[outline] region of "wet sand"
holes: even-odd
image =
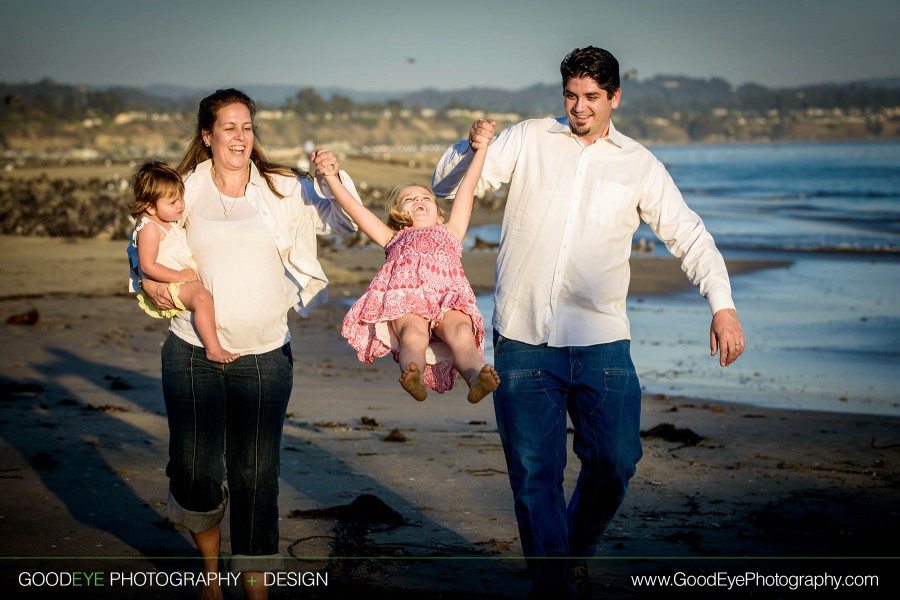
[[[0,479],[1,588],[9,597],[46,597],[47,589],[19,586],[20,572],[101,572],[107,585],[89,590],[90,597],[193,598],[192,586],[110,586],[113,573],[175,573],[200,567],[188,536],[165,520],[167,430],[159,376],[159,347],[167,325],[144,316],[124,290],[124,242],[0,237],[0,312],[3,340],[0,364]],[[345,308],[340,299],[357,297],[383,259],[378,251],[325,250],[321,258],[332,282],[331,301],[304,320],[291,315],[296,378],[284,435],[280,505],[282,546],[290,572],[327,574],[328,586],[273,586],[271,597],[522,598],[529,590],[490,396],[475,406],[465,401],[465,385],[417,404],[398,385],[399,368],[388,357],[370,365],[360,364],[337,331]],[[632,585],[632,575],[745,573],[881,575],[875,597],[897,587],[900,480],[900,420],[884,417],[772,410],[648,394],[643,405],[644,456],[625,501],[590,566],[595,598],[657,597],[667,590]],[[674,260],[635,258],[632,294],[670,293],[687,285]],[[467,274],[478,292],[491,290],[494,254],[471,251],[463,258]],[[728,592],[728,597],[786,597],[790,589],[750,586]],[[569,491],[577,475],[577,459],[570,454],[565,483]],[[730,263],[731,274],[778,265]],[[53,589],[69,598],[88,594],[86,587]],[[229,586],[225,597],[242,597],[237,587]],[[231,553],[225,526],[223,554]]]

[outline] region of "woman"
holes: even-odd
[[[228,499],[231,503],[232,571],[242,572],[247,597],[266,597],[261,572],[282,569],[284,557],[279,553],[278,502],[279,451],[285,413],[292,389],[292,361],[286,312],[291,305],[302,315],[325,298],[327,280],[316,257],[316,234],[353,232],[356,226],[336,204],[322,196],[316,183],[295,177],[290,169],[270,162],[256,139],[253,123],[255,103],[238,89],[219,90],[201,101],[195,135],[177,171],[185,177],[185,228],[201,279],[215,297],[219,333],[224,347],[241,356],[227,365],[207,360],[188,310],[175,315],[162,348],[162,380],[170,433],[168,473],[170,483],[168,506],[170,519],[188,528],[203,557],[205,572],[216,572],[220,546],[220,524]],[[164,286],[143,278],[141,287],[163,308],[171,304]],[[318,152],[313,165],[320,172],[338,172],[337,162],[331,152]],[[221,591],[211,584],[203,595],[220,598]],[[343,182],[353,186],[344,173]]]

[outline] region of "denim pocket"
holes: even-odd
[[[625,395],[628,391],[629,371],[622,369],[604,369],[603,376],[602,390],[598,390],[601,394],[599,400],[589,412],[592,414],[610,403],[614,403],[618,405],[622,403]]]
[[[503,372],[498,370],[501,381],[500,385],[504,390],[500,393],[505,393],[518,396],[529,396],[537,394],[543,395],[547,393],[543,374],[541,370],[533,369]]]
[[[606,369],[604,372],[604,387],[607,392],[618,393],[624,392],[627,387],[629,372],[623,369]]]
[[[504,376],[509,379],[516,379],[535,378],[541,381],[542,373],[540,370],[535,370],[524,370],[512,371],[503,373]]]

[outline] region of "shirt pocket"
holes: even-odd
[[[594,187],[590,198],[589,215],[595,221],[604,226],[613,228],[626,226],[626,221],[630,221],[627,216],[632,209],[633,190],[627,186],[609,180],[599,180],[594,183]]]

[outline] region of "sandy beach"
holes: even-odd
[[[188,535],[165,520],[167,431],[160,384],[159,348],[168,324],[145,317],[125,289],[124,241],[5,237],[0,237],[0,312],[3,341],[0,365],[0,479],[0,587],[6,597],[46,597],[47,586],[23,585],[22,574],[94,573],[93,586],[53,588],[65,597],[124,598],[190,598],[195,590],[174,575],[200,567]],[[371,365],[360,364],[338,332],[347,299],[356,298],[384,258],[377,250],[324,250],[321,259],[331,282],[331,300],[305,320],[291,314],[295,380],[284,436],[280,495],[282,547],[293,575],[272,588],[272,597],[523,598],[528,589],[503,457],[490,398],[473,407],[460,387],[417,404],[398,387],[398,366],[387,357]],[[673,588],[635,585],[634,575],[769,574],[772,578],[734,587],[726,597],[781,598],[796,595],[781,576],[879,576],[862,591],[842,586],[833,597],[881,597],[898,588],[900,514],[900,420],[888,417],[766,409],[681,397],[645,395],[643,407],[644,456],[625,502],[590,565],[595,598],[659,597]],[[674,260],[642,258],[633,261],[632,294],[665,295],[689,286]],[[463,257],[467,275],[479,293],[492,290],[494,253],[474,250]],[[733,276],[782,263],[737,260],[728,266]],[[695,581],[690,592],[724,597],[726,591]],[[579,468],[571,454],[564,484],[570,490]],[[242,597],[237,585],[226,586],[226,598]],[[229,555],[227,519],[222,553]]]

